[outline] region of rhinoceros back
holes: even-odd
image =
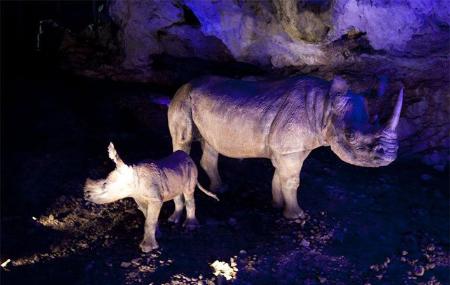
[[[179,150],[173,153],[169,156],[156,162],[157,165],[161,173],[164,186],[164,200],[171,200],[177,195],[183,192],[187,187],[193,189],[197,181],[198,172],[195,164],[188,154],[183,151]]]
[[[215,149],[223,155],[236,158],[257,157],[268,157],[267,138],[272,122],[284,100],[284,92],[275,86],[253,82],[214,77],[193,82],[191,91],[192,115],[193,121],[201,136]]]
[[[326,81],[309,77],[294,77],[283,80],[273,81],[247,81],[218,77],[203,77],[189,83],[189,91],[183,86],[174,98],[173,110],[179,108],[178,114],[190,112],[191,123],[188,127],[197,131],[201,137],[216,150],[223,155],[235,158],[260,157],[271,157],[271,141],[281,140],[284,138],[274,138],[271,133],[276,122],[277,131],[282,135],[287,135],[282,125],[292,123],[304,125],[300,128],[308,129],[313,118],[305,119],[305,109],[310,102],[317,104],[316,100],[307,100],[308,95],[313,96],[327,92],[329,85]],[[177,118],[169,108],[169,127]],[[190,105],[188,112],[178,106]],[[171,128],[172,139],[180,136],[181,132],[174,135]],[[288,116],[293,116],[291,122],[283,120]],[[290,114],[285,114],[284,110],[289,110]],[[187,101],[191,104],[179,104]]]

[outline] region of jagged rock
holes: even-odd
[[[414,45],[418,37],[429,37],[430,33],[436,35],[434,39],[439,41],[438,37],[441,32],[444,37],[444,31],[439,28],[440,24],[448,27],[450,20],[450,4],[446,1],[435,1],[431,3],[426,0],[412,0],[394,1],[372,0],[340,0],[334,5],[332,38],[338,38],[351,29],[356,29],[366,33],[371,45],[374,49],[387,51],[391,53],[402,53],[409,52],[414,49]],[[427,49],[432,49],[432,45],[428,45]]]

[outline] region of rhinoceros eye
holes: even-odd
[[[350,142],[354,142],[356,139],[356,134],[353,132],[346,132],[345,137],[346,135],[346,139]]]
[[[378,145],[374,147],[374,150],[376,154],[380,155],[384,155],[385,150],[384,150],[383,146],[379,145]]]

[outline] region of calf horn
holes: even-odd
[[[125,165],[121,158],[119,156],[115,148],[113,143],[111,142],[110,141],[108,148],[108,154],[110,159],[113,160],[116,165],[116,167],[120,167]]]
[[[395,131],[397,127],[399,120],[402,107],[403,99],[403,88],[402,88],[399,93],[392,117],[390,119],[387,125],[387,128],[392,131]]]

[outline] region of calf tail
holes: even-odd
[[[218,201],[220,201],[218,197],[214,194],[208,191],[204,188],[201,186],[199,182],[197,182],[196,186],[197,184],[197,186],[202,192]]]

